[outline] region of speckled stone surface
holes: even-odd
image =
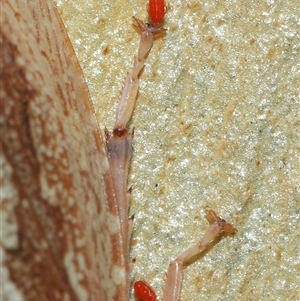
[[[140,91],[132,123],[135,128],[134,151],[130,176],[133,193],[131,212],[135,214],[134,230],[132,242],[132,257],[136,259],[132,274],[133,279],[146,279],[161,294],[168,262],[200,238],[207,225],[204,216],[204,208],[208,205],[239,230],[235,237],[223,239],[201,258],[186,269],[181,301],[208,300],[299,300],[299,215],[299,149],[300,9],[299,0],[287,1],[170,1],[165,23],[167,34],[155,42],[142,75]],[[138,46],[138,35],[132,24],[132,15],[144,20],[147,18],[146,1],[123,1],[89,0],[85,1],[56,1],[84,71],[101,127],[112,127],[116,107],[124,80]]]

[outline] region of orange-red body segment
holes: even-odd
[[[146,281],[139,280],[134,283],[134,289],[136,296],[137,296],[143,301],[157,301],[157,299],[156,295],[154,291],[150,286],[150,285],[145,282]]]
[[[148,10],[149,16],[151,20],[154,24],[157,24],[162,22],[165,14],[165,4],[164,0],[149,0],[149,6]]]

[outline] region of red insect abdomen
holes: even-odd
[[[151,20],[154,24],[161,23],[163,20],[165,13],[165,5],[164,0],[149,0],[149,6],[148,10],[149,16]]]
[[[145,281],[139,280],[134,283],[134,289],[135,293],[141,300],[146,301],[157,301],[157,298],[155,293],[153,290]]]

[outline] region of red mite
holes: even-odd
[[[146,281],[139,280],[134,283],[134,289],[136,296],[137,296],[143,301],[157,301],[157,298],[155,293],[148,283],[144,282]]]
[[[149,5],[148,10],[149,16],[151,20],[154,24],[158,24],[162,22],[166,11],[165,10],[165,5],[164,0],[149,0]]]

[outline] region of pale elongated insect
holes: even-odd
[[[127,169],[129,163],[132,135],[126,128],[131,115],[138,87],[138,75],[144,63],[144,58],[151,46],[153,34],[162,30],[150,28],[141,21],[137,21],[142,33],[139,53],[132,71],[127,77],[119,107],[114,132],[107,135],[107,148],[101,137],[93,109],[81,70],[62,23],[51,1],[32,1],[28,3],[13,1],[3,1],[3,17],[1,21],[1,166],[1,206],[3,221],[3,234],[1,238],[1,261],[4,300],[129,300],[130,288],[128,253],[132,219],[128,219],[129,194],[126,187]],[[211,225],[199,246],[185,252],[170,265],[163,300],[176,300],[179,293],[183,264],[194,254],[200,251],[220,232],[234,231],[230,225],[219,219],[212,211],[208,211],[208,219]]]

